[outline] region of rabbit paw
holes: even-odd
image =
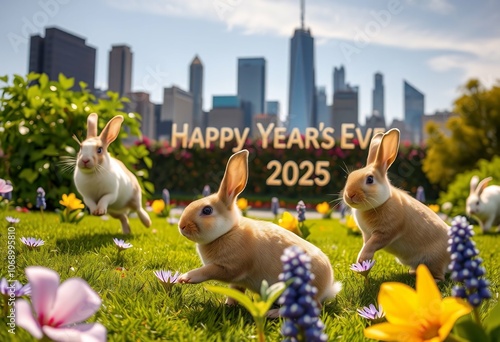
[[[107,211],[106,208],[97,207],[96,209],[92,211],[92,215],[98,216],[102,216],[106,214]]]
[[[191,283],[191,279],[188,274],[189,273],[184,273],[178,277],[176,282],[178,283],[185,284]]]

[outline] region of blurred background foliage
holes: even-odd
[[[485,160],[490,161],[496,155],[500,155],[500,84],[495,85],[488,89],[483,86],[477,79],[471,79],[461,89],[462,93],[455,102],[454,111],[457,115],[449,119],[446,125],[450,133],[449,137],[434,123],[430,123],[426,128],[429,138],[426,142],[427,148],[427,155],[423,163],[423,170],[430,181],[434,184],[438,184],[444,191],[457,175],[476,167],[479,160]]]
[[[81,91],[71,91],[75,81],[60,74],[58,81],[50,81],[45,74],[31,73],[25,77],[15,75],[11,78],[4,76],[0,78],[1,87],[0,108],[0,177],[11,181],[14,187],[15,205],[30,207],[35,202],[36,190],[40,186],[46,190],[47,210],[59,206],[58,202],[62,195],[72,192],[77,193],[72,180],[74,170],[65,168],[63,158],[68,156],[75,158],[79,148],[78,143],[71,136],[76,135],[81,142],[86,138],[86,121],[89,114],[94,112],[99,114],[99,132],[111,118],[117,115],[123,115],[125,120],[120,134],[116,141],[110,145],[109,152],[123,162],[132,171],[136,174],[144,189],[150,192],[154,191],[153,185],[148,181],[151,162],[148,156],[149,152],[144,146],[125,147],[123,141],[129,136],[140,136],[140,116],[122,112],[126,98],[119,98],[118,93],[108,92],[107,99],[96,99],[88,90],[84,82],[79,83]]]

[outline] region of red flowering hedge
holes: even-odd
[[[345,170],[352,170],[365,166],[367,150],[361,150],[358,143],[354,141],[356,148],[351,150],[343,149],[337,146],[330,150],[318,149],[302,149],[295,147],[286,150],[269,147],[263,150],[261,140],[247,140],[244,147],[249,150],[249,180],[245,191],[242,196],[267,201],[273,196],[292,199],[306,199],[313,202],[331,201],[337,198],[345,183],[347,175]],[[223,149],[213,146],[207,149],[193,148],[174,148],[166,141],[154,142],[146,138],[138,144],[144,144],[150,151],[150,157],[153,161],[149,179],[153,182],[157,193],[166,187],[172,194],[181,194],[195,198],[200,195],[204,185],[208,184],[213,192],[217,190],[224,173],[226,163],[232,152],[234,145],[229,144]],[[298,164],[303,161],[310,160],[313,164],[317,161],[329,161],[328,171],[331,176],[330,182],[325,186],[267,186],[266,181],[272,172],[266,165],[273,160],[278,160],[282,165],[290,159]],[[422,148],[405,144],[401,144],[399,155],[389,172],[389,176],[393,184],[409,192],[414,195],[419,184],[424,187],[427,199],[436,199],[439,192],[438,188],[430,184],[421,168],[421,162],[426,152]],[[299,175],[305,174],[303,169]],[[262,204],[254,200],[258,205]]]

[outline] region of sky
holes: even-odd
[[[0,75],[24,74],[28,73],[29,37],[34,34],[44,35],[45,27],[55,26],[86,39],[87,44],[97,48],[96,73],[96,87],[107,89],[108,55],[112,45],[125,44],[131,46],[133,53],[133,71],[132,90],[149,92],[154,103],[163,103],[163,88],[175,85],[187,90],[189,86],[189,63],[198,54],[204,66],[203,109],[210,110],[213,96],[237,94],[237,59],[243,57],[264,57],[267,63],[266,99],[280,101],[282,114],[287,112],[289,75],[290,41],[295,28],[300,27],[300,0],[41,0],[27,1],[3,0],[0,6]],[[486,87],[497,83],[500,77],[500,2],[495,0],[468,1],[464,0],[305,0],[305,26],[309,28],[315,40],[316,85],[326,87],[329,105],[332,101],[333,68],[343,65],[346,70],[346,82],[359,87],[359,112],[361,125],[372,110],[372,93],[375,72],[384,74],[386,122],[403,118],[403,79],[425,94],[425,113],[430,114],[438,110],[452,110],[454,102],[468,78],[478,78]]]

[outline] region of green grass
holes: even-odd
[[[108,329],[108,341],[254,341],[256,329],[252,318],[242,306],[230,307],[224,306],[224,297],[209,292],[201,285],[177,285],[171,294],[167,295],[152,272],[159,269],[178,270],[182,272],[201,266],[194,244],[179,234],[176,226],[170,226],[161,218],[153,218],[153,226],[149,229],[142,227],[138,219],[131,219],[132,235],[123,237],[118,220],[105,221],[97,217],[85,217],[79,225],[61,224],[56,214],[46,213],[43,218],[38,212],[23,214],[9,212],[0,214],[0,253],[3,257],[0,266],[0,276],[5,276],[7,267],[7,214],[21,218],[21,222],[16,226],[17,276],[25,284],[24,268],[31,265],[40,265],[53,269],[59,273],[62,281],[71,277],[82,277],[102,296],[103,304],[97,314],[89,321],[99,321]],[[330,341],[364,341],[363,329],[368,323],[357,315],[356,309],[375,302],[380,284],[387,281],[399,281],[414,287],[415,278],[407,274],[407,268],[396,263],[392,256],[384,252],[378,252],[375,257],[377,262],[370,274],[371,278],[369,285],[365,286],[363,278],[348,269],[354,261],[363,242],[360,236],[348,234],[346,229],[333,219],[329,220],[309,220],[308,224],[313,224],[309,240],[318,246],[329,256],[337,279],[343,283],[343,289],[336,299],[324,305],[321,315]],[[500,259],[497,252],[500,236],[477,234],[474,238],[483,258],[494,299],[483,303],[480,314],[485,315],[498,300],[500,276]],[[15,335],[7,333],[6,318],[0,319],[0,341],[34,341],[26,331],[18,327]],[[281,319],[266,321],[266,335],[269,341],[280,341]],[[45,239],[45,245],[36,250],[29,250],[18,240],[24,236]],[[134,247],[118,255],[112,237],[123,238]],[[449,280],[438,285],[444,296],[449,296],[453,283]],[[125,271],[117,270],[123,266]]]

